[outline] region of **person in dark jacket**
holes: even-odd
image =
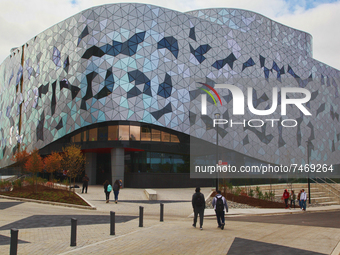
[[[200,230],[203,230],[203,222],[205,205],[205,201],[204,196],[200,191],[200,187],[197,187],[195,191],[197,191],[193,194],[192,199],[192,205],[194,213],[194,218],[193,227],[196,227],[197,219],[199,213],[200,221]]]
[[[118,196],[120,187],[120,183],[118,179],[117,179],[114,184],[113,186],[113,190],[115,198],[115,202],[117,205],[118,200]]]
[[[111,190],[109,191],[108,192],[108,187],[109,185],[112,186],[110,185],[108,180],[106,180],[103,185],[104,187],[104,192],[106,196],[106,203],[109,203],[109,198]]]
[[[86,173],[82,180],[83,182],[82,193],[84,193],[84,189],[85,189],[85,193],[87,193],[88,186],[89,178]]]
[[[228,213],[228,207],[226,199],[221,195],[221,191],[219,190],[218,189],[217,194],[212,201],[212,205],[215,211],[217,219],[218,224],[218,228],[221,228],[223,231],[225,224],[225,213],[224,208]]]

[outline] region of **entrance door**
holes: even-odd
[[[102,185],[105,181],[105,180],[109,180],[109,181],[112,185],[111,174],[111,154],[109,153],[98,153],[97,156],[97,163],[96,180],[96,184]]]

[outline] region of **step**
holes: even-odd
[[[313,198],[312,196],[311,201],[313,201],[313,203],[319,203],[317,204],[325,202],[330,202],[334,201],[334,198],[330,197],[321,197]]]
[[[331,202],[326,202],[318,203],[321,205],[338,205],[339,203],[335,201],[329,201]]]

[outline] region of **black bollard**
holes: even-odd
[[[140,209],[139,212],[139,227],[143,227],[143,209],[145,209],[141,206],[138,208]]]
[[[18,241],[18,229],[13,228],[12,230],[11,228],[11,233],[10,250],[10,255],[17,255]]]
[[[115,235],[115,212],[111,211],[110,212],[110,235]]]
[[[71,218],[71,241],[70,246],[76,246],[76,240],[77,224],[77,219],[75,218]]]
[[[164,220],[164,205],[162,202],[160,205],[160,222],[163,222]]]

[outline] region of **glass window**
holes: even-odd
[[[87,131],[83,131],[85,132],[82,132],[81,136],[82,134],[82,141],[86,142],[87,140]]]
[[[161,137],[160,134],[161,136],[161,131],[154,129],[152,129],[152,141],[161,141]]]
[[[166,132],[163,132],[162,130],[161,134],[162,142],[170,142],[170,134]]]
[[[72,136],[70,140],[71,140],[71,143],[74,143],[75,141],[74,136]]]
[[[127,125],[119,125],[119,140],[129,140],[129,126]]]
[[[171,134],[171,142],[175,143],[179,143],[180,142],[177,135],[175,135]]]
[[[135,141],[140,141],[140,126],[130,126],[130,140]]]
[[[148,127],[142,126],[141,129],[141,141],[150,141],[151,139],[151,129]]]
[[[89,132],[89,141],[97,141],[97,139],[98,129],[96,128],[92,128],[94,129],[90,129]]]
[[[108,127],[106,126],[102,127],[99,127],[98,130],[98,141],[107,141],[108,139]]]
[[[108,140],[111,141],[118,140],[118,126],[109,126],[108,129]]]
[[[80,133],[76,135],[74,137],[74,142],[81,142],[81,133]]]

